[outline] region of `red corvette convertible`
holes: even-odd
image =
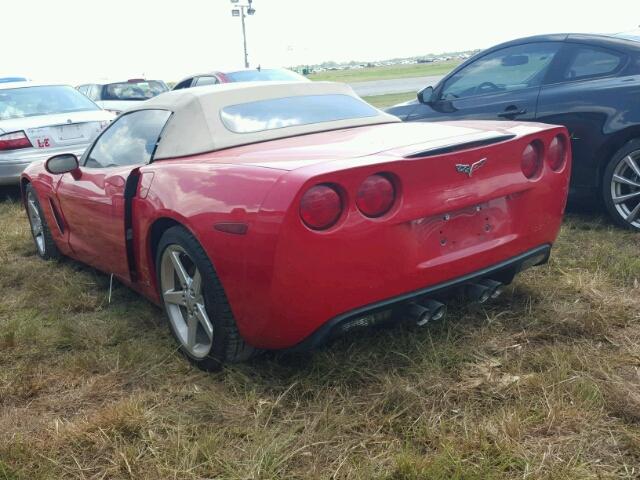
[[[164,308],[174,334],[185,354],[202,368],[215,368],[222,362],[243,360],[259,349],[311,348],[332,336],[393,318],[409,318],[421,325],[442,315],[441,295],[454,288],[466,290],[472,300],[486,301],[523,269],[546,262],[560,227],[568,189],[570,146],[565,128],[532,123],[480,122],[405,124],[365,103],[345,85],[316,82],[260,84],[234,84],[165,93],[118,117],[96,140],[81,158],[63,154],[28,167],[21,180],[24,200],[38,253],[44,260],[67,255],[112,275]]]

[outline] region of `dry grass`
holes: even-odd
[[[485,307],[454,305],[445,322],[419,330],[400,327],[359,333],[357,338],[344,339],[308,356],[267,355],[212,375],[199,372],[178,355],[160,311],[126,289],[117,287],[111,306],[106,303],[108,278],[74,262],[48,263],[37,260],[19,203],[5,200],[0,207],[0,479],[206,479],[346,478],[351,479],[498,479],[639,478],[640,467],[640,236],[613,228],[604,220],[573,215],[568,218],[550,264],[523,274],[498,301]]]

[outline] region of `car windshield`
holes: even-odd
[[[86,111],[99,110],[99,107],[75,89],[69,86],[36,86],[32,87],[0,89],[0,120],[4,120],[53,114]]]
[[[373,117],[377,115],[378,111],[362,100],[348,95],[338,94],[330,94],[328,95],[309,95],[263,100],[224,107],[220,112],[222,121],[227,129],[235,133],[250,133],[287,127],[350,119]]]
[[[131,81],[108,84],[104,86],[102,100],[130,100],[143,101],[156,96],[169,90],[164,82],[155,80],[144,81],[140,81]]]
[[[225,73],[226,77],[232,82],[268,81],[297,81],[304,80],[306,78],[294,72],[284,69],[261,69],[259,70],[247,70]]]

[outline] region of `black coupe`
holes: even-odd
[[[466,61],[446,76],[435,86],[428,86],[419,92],[416,100],[392,107],[386,110],[406,121],[481,119],[525,120],[564,125],[571,134],[574,161],[571,185],[572,200],[601,198],[613,219],[620,225],[640,231],[640,37],[631,35],[615,35],[555,34],[518,39],[487,49]]]

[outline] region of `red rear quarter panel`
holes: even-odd
[[[134,252],[138,267],[139,279],[137,287],[155,302],[160,303],[156,280],[155,259],[151,249],[152,242],[151,235],[154,222],[172,220],[184,226],[195,235],[208,254],[221,280],[234,311],[240,317],[247,292],[245,279],[246,265],[250,243],[255,236],[250,226],[250,236],[225,233],[214,229],[215,224],[222,222],[238,222],[250,225],[254,223],[263,200],[284,171],[257,167],[210,164],[187,160],[171,160],[156,162],[141,168],[138,194],[133,201],[133,235],[135,239]]]

